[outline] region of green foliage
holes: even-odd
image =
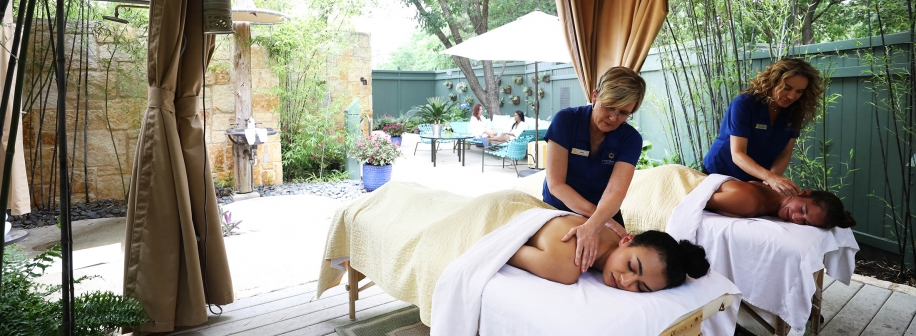
[[[350,103],[335,98],[334,90],[341,90],[328,85],[331,75],[340,73],[336,57],[343,54],[355,43],[354,36],[346,30],[350,19],[360,14],[363,4],[356,0],[322,0],[303,2],[288,0],[267,0],[262,2],[265,8],[280,10],[292,14],[284,24],[266,27],[252,26],[253,42],[268,50],[271,70],[280,78],[280,85],[271,91],[279,97],[281,103],[277,111],[281,135],[281,148],[283,155],[284,180],[291,181],[310,179],[315,176],[322,180],[327,173],[342,170],[345,150],[344,105]]]
[[[373,123],[373,130],[381,130],[386,126],[394,122],[394,117],[389,114],[388,114],[376,119]]]
[[[443,121],[447,121],[450,115],[452,115],[457,108],[455,103],[451,101],[448,101],[440,97],[431,97],[427,99],[428,104],[416,106],[410,111],[423,123],[439,123]]]
[[[453,68],[457,67],[451,56],[441,53],[445,48],[436,36],[429,35],[421,31],[414,31],[411,36],[410,41],[394,50],[388,57],[388,60],[378,65],[378,69],[421,71],[430,71]]]
[[[403,155],[398,149],[398,147],[390,141],[386,136],[370,136],[357,138],[353,141],[348,155],[357,159],[364,164],[382,166],[393,164],[395,159]]]
[[[214,184],[219,188],[230,188],[234,186],[234,178],[232,173],[230,172],[231,173],[227,174],[225,178],[218,178],[214,177]]]
[[[60,286],[43,285],[36,281],[53,262],[60,257],[60,246],[56,245],[47,251],[35,257],[32,261],[28,261],[22,252],[9,247],[4,249],[4,263],[2,267],[2,291],[0,291],[0,335],[60,335],[61,304],[57,301],[48,301],[49,298],[60,296]],[[141,305],[136,299],[123,297],[110,292],[101,292],[97,291],[80,295],[74,298],[75,318],[75,335],[85,335],[102,336],[123,326],[136,326],[148,320]],[[89,278],[83,277],[74,282],[78,283]]]

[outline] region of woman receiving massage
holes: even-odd
[[[602,273],[603,282],[608,286],[632,292],[652,292],[680,286],[685,282],[687,276],[698,278],[707,274],[710,266],[705,257],[704,249],[685,240],[678,242],[667,233],[656,231],[647,231],[635,236],[627,235],[622,238],[608,228],[602,228],[598,233],[597,256],[592,268]],[[570,215],[557,217],[549,221],[509,259],[508,264],[527,271],[545,279],[569,285],[577,282],[581,273],[579,268],[573,261],[576,251],[575,241],[560,241],[570,230],[583,224],[588,220],[583,217]]]
[[[766,216],[776,217],[795,224],[812,226],[824,229],[830,229],[834,227],[847,228],[855,226],[856,222],[848,211],[845,211],[843,203],[837,196],[825,191],[804,190],[793,196],[783,194],[759,182],[727,181],[722,184],[710,198],[706,205],[706,210],[718,213],[725,216],[747,218]]]

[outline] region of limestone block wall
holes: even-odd
[[[102,38],[89,34],[86,51],[69,53],[67,62],[72,65],[68,75],[67,115],[69,163],[71,167],[73,201],[77,203],[102,199],[123,199],[128,191],[142,116],[147,108],[146,56],[144,47],[133,53],[117,48],[111,38]],[[48,90],[42,91],[38,89],[48,76],[53,59],[47,60],[44,70],[39,66],[42,62],[41,57],[30,57],[32,64],[25,69],[24,96],[29,95],[30,85],[36,85],[31,95],[23,98],[23,134],[28,178],[31,186],[32,206],[39,207],[54,204],[59,200],[56,145],[56,90],[52,80]],[[205,138],[214,179],[229,179],[233,166],[231,145],[224,132],[234,124],[235,115],[232,59],[234,44],[231,36],[219,36],[206,77],[205,92],[199,105],[206,127]],[[371,117],[371,54],[368,34],[353,33],[351,42],[342,54],[328,59],[338,71],[330,74],[329,82],[334,100],[350,101],[356,97],[361,98],[363,113]],[[261,126],[278,129],[280,100],[272,91],[279,85],[279,79],[269,67],[268,52],[256,44],[251,46],[252,115]],[[259,164],[253,168],[254,185],[282,184],[282,156],[279,136],[270,136],[268,144],[259,146]],[[32,40],[50,40],[42,25],[38,25]],[[30,46],[30,55],[40,54],[41,46]],[[65,43],[69,45],[77,35],[68,35]],[[366,78],[368,86],[360,84],[360,77]]]

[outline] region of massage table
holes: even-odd
[[[710,195],[730,177],[719,175],[707,175],[680,165],[666,165],[645,170],[636,170],[621,209],[627,231],[634,234],[648,230],[666,231],[676,238],[689,240],[704,247],[712,269],[735,283],[742,293],[741,312],[762,325],[770,335],[799,335],[803,333],[808,316],[812,318],[812,330],[817,331],[819,327],[820,303],[824,272],[848,286],[854,267],[854,255],[859,249],[851,230],[839,228],[826,230],[784,222],[772,217],[742,219],[723,216],[703,210]],[[541,172],[523,179],[513,188],[534,195],[541,195],[545,173]],[[724,333],[726,325],[733,327],[738,319],[739,304],[712,318],[709,324]]]
[[[389,182],[381,188],[341,207],[332,220],[319,278],[318,295],[341,282],[343,275],[347,274],[350,299],[350,318],[355,320],[355,303],[361,291],[375,284],[395,298],[418,306],[423,324],[431,326],[432,334],[500,335],[507,330],[530,330],[532,334],[566,333],[570,328],[559,330],[571,319],[617,310],[615,319],[595,318],[595,322],[577,326],[585,334],[607,334],[611,330],[622,331],[617,334],[700,335],[701,322],[740,301],[740,291],[729,280],[715,272],[677,288],[653,293],[632,293],[604,286],[597,274],[585,273],[577,284],[567,286],[546,280],[505,264],[509,257],[550,218],[571,214],[553,209],[536,198],[521,192],[508,190],[471,198],[426,188],[410,183]],[[362,286],[357,285],[363,277],[372,281]],[[626,332],[627,324],[634,325],[635,333]],[[542,306],[542,316],[532,313]],[[550,307],[580,307],[557,310]]]

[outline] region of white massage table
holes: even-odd
[[[631,293],[603,286],[592,274],[585,274],[577,285],[567,286],[547,281],[523,271],[509,267],[501,269],[514,251],[507,247],[516,243],[515,251],[545,222],[523,216],[544,212],[537,208],[519,213],[507,223],[472,242],[469,249],[450,261],[443,260],[455,250],[442,247],[474,236],[463,231],[474,225],[460,217],[497,200],[514,204],[539,204],[529,196],[516,192],[501,192],[489,199],[466,199],[413,185],[390,183],[375,192],[339,209],[333,220],[319,280],[319,293],[336,284],[346,269],[349,280],[350,318],[355,319],[355,303],[361,291],[374,283],[396,298],[420,307],[422,321],[426,310],[434,333],[445,328],[452,335],[451,328],[457,324],[436,316],[437,312],[448,315],[440,306],[462,308],[473,306],[481,315],[471,317],[472,334],[478,332],[478,317],[481,335],[499,335],[495,328],[511,323],[544,331],[545,322],[563,326],[572,310],[552,314],[553,318],[532,320],[528,317],[519,317],[515,320],[493,319],[501,314],[521,313],[538,304],[544,307],[575,306],[588,305],[588,311],[599,314],[607,307],[616,307],[620,312],[616,314],[621,323],[634,321],[650,335],[699,335],[702,321],[740,300],[740,292],[730,281],[715,273],[677,289],[645,294]],[[491,264],[492,273],[484,277],[485,292],[469,296],[478,300],[476,306],[465,300],[452,301],[440,300],[436,295],[457,293],[453,290],[441,290],[443,279],[456,279],[449,273],[460,260],[466,260],[487,239],[504,250],[500,256],[488,252],[483,255],[483,262]],[[415,220],[429,215],[417,209],[434,210],[441,216],[442,221]],[[606,334],[621,334],[606,330],[607,321],[599,318],[593,324]],[[361,287],[356,285],[364,275],[374,281]],[[429,264],[447,262],[444,270]],[[522,226],[526,233],[506,230]],[[428,292],[430,279],[435,286],[435,293]],[[484,269],[472,262],[470,270]],[[522,290],[532,285],[534,292]],[[399,209],[401,203],[412,204]],[[459,286],[470,282],[457,281]],[[385,262],[400,259],[399,263]],[[432,202],[418,204],[427,199]]]
[[[813,307],[820,307],[811,300],[819,300],[823,270],[840,282],[848,284],[854,269],[854,257],[859,248],[851,230],[838,228],[827,230],[785,222],[777,218],[730,218],[703,210],[710,196],[724,182],[732,178],[714,174],[706,178],[673,209],[665,230],[677,239],[686,239],[704,247],[712,268],[734,282],[743,293],[742,299],[749,304],[742,309],[752,316],[766,328],[768,333],[779,335],[802,335],[809,317],[815,318],[814,330],[818,330],[819,310],[812,311]],[[735,325],[739,308],[733,307],[711,321],[713,325]]]
[[[741,311],[763,325],[770,335],[800,335],[804,330],[807,317],[812,316],[812,330],[818,330],[820,299],[824,272],[843,283],[848,284],[854,269],[854,256],[859,248],[850,229],[825,230],[783,222],[774,218],[736,219],[701,210],[709,197],[694,200],[695,207],[683,207],[688,211],[677,214],[672,213],[696,194],[691,192],[672,210],[666,199],[645,199],[659,196],[676,197],[693,183],[707,183],[705,175],[698,176],[699,172],[685,173],[683,166],[670,165],[636,172],[623,207],[637,213],[625,213],[624,216],[652,222],[662,221],[662,225],[626,222],[627,230],[654,229],[667,231],[680,239],[688,239],[704,247],[712,269],[735,283],[742,293],[742,298]],[[717,315],[704,325],[704,334],[732,334],[738,317],[738,305],[733,305],[731,309]],[[541,195],[545,173],[541,172],[522,179],[513,188],[537,197]],[[679,233],[672,233],[670,225],[666,230],[664,220],[677,217],[683,223],[697,224]],[[715,190],[722,181],[711,181]],[[669,180],[679,175],[682,180]]]

